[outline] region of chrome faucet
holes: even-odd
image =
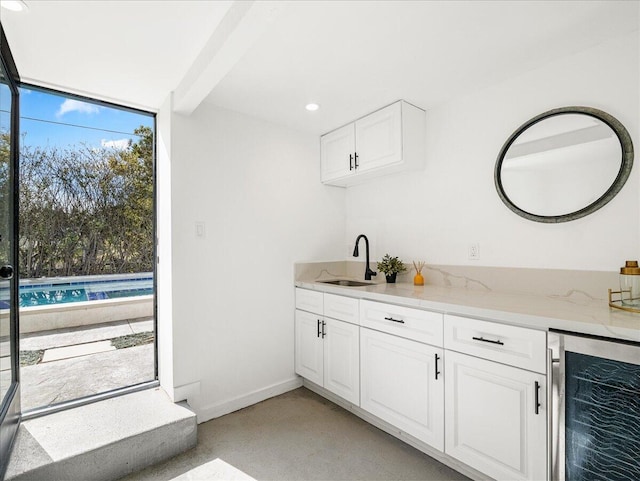
[[[369,243],[368,238],[363,233],[357,237],[353,254],[354,257],[359,257],[359,252],[358,245],[361,238],[364,238],[365,242],[366,256],[365,280],[371,280],[371,276],[376,276],[377,272],[372,271],[370,267]]]

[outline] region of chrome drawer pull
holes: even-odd
[[[504,342],[503,342],[499,340],[494,340],[486,339],[482,337],[472,337],[473,340],[475,340],[490,343],[500,345],[504,345]]]
[[[394,322],[400,323],[404,324],[406,322],[403,320],[398,320],[391,317],[386,317],[383,319],[388,320]]]

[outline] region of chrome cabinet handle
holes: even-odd
[[[351,154],[349,154],[350,170],[351,172],[353,169],[353,163],[352,165],[353,159],[353,155]]]
[[[440,358],[436,352],[435,357],[435,377],[436,381],[438,379],[438,375],[442,373],[438,370],[438,362]]]
[[[317,337],[319,338],[321,333],[320,326],[320,321],[321,323],[320,319],[317,319]]]
[[[504,342],[497,340],[486,339],[482,337],[475,337],[475,336],[471,338],[474,340],[490,343],[500,345],[504,345]]]
[[[535,395],[535,414],[538,415],[539,413],[539,409],[541,405],[540,403],[539,396],[540,385],[538,381],[535,381],[534,385]]]
[[[325,329],[326,323],[325,321],[322,321],[322,337],[323,339],[327,336],[326,335]]]
[[[405,321],[400,319],[400,320],[395,319],[391,317],[386,317],[383,319],[398,323],[400,323],[404,324],[405,322]]]
[[[359,166],[358,161],[358,156],[357,152],[355,153],[354,154],[354,167],[356,170]]]

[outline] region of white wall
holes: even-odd
[[[338,258],[342,256],[341,243],[345,236],[344,189],[323,187],[319,181],[319,140],[317,136],[297,132],[250,117],[203,104],[189,117],[173,114],[172,119],[172,226],[174,387],[186,386],[195,398],[193,386],[199,385],[199,399],[190,399],[202,421],[254,402],[266,393],[298,383],[293,370],[293,313],[294,309],[293,264],[297,260]],[[205,222],[205,238],[196,237],[195,222]]]
[[[604,208],[584,219],[557,225],[533,223],[515,215],[501,203],[493,183],[494,162],[503,143],[520,124],[543,111],[562,106],[585,105],[603,109],[621,120],[630,132],[637,150],[639,145],[639,36],[626,36],[430,110],[427,115],[427,166],[424,172],[391,176],[346,189],[327,187],[319,183],[319,138],[205,104],[188,117],[171,114],[171,232],[172,316],[158,315],[172,326],[172,386],[176,387],[176,401],[187,395],[202,421],[249,404],[296,383],[293,368],[293,261],[350,258],[356,236],[365,232],[371,240],[374,260],[388,252],[406,259],[423,259],[432,264],[475,264],[468,260],[468,243],[479,242],[481,258],[476,265],[597,270],[616,270],[626,258],[640,258],[639,166],[635,167],[622,192]],[[206,237],[196,237],[195,222],[205,222]],[[168,341],[160,339],[161,357]]]
[[[157,246],[157,255],[160,260],[157,266],[157,294],[156,298],[157,308],[158,363],[159,381],[173,400],[174,396],[173,388],[174,384],[173,373],[174,369],[173,348],[173,322],[171,240],[171,124],[172,97],[170,94],[157,114],[156,175],[157,179],[157,237],[160,241]]]
[[[500,266],[589,270],[616,270],[626,260],[640,257],[640,217],[638,197],[640,166],[636,165],[620,194],[602,209],[582,219],[557,225],[532,222],[515,215],[499,199],[494,186],[494,167],[497,155],[509,135],[530,118],[552,108],[575,105],[596,107],[611,114],[623,123],[631,134],[636,151],[636,164],[640,162],[637,153],[640,149],[639,127],[640,43],[637,33],[622,37],[499,84],[465,96],[427,112],[427,166],[423,173],[388,177],[348,189],[346,198],[347,220],[344,256],[348,256],[358,233],[366,233],[372,244],[372,258],[379,258],[388,252],[406,260],[423,259],[432,264]],[[468,247],[471,242],[480,243],[480,261],[468,260]]]

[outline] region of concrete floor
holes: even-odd
[[[270,480],[325,481],[350,480],[385,481],[394,480],[461,481],[468,478],[369,424],[347,411],[304,388],[296,390],[239,411],[199,425],[197,447],[166,462],[126,477],[123,481],[167,481]]]
[[[63,329],[20,336],[20,351],[56,350],[65,346],[69,351],[69,357],[62,356],[54,361],[21,367],[21,403],[23,412],[28,410],[136,384],[154,379],[154,345],[149,344],[104,352],[89,352],[83,356],[73,352],[74,347],[89,347],[94,343],[130,334],[150,331],[154,330],[152,318],[142,320],[120,321],[78,328]]]

